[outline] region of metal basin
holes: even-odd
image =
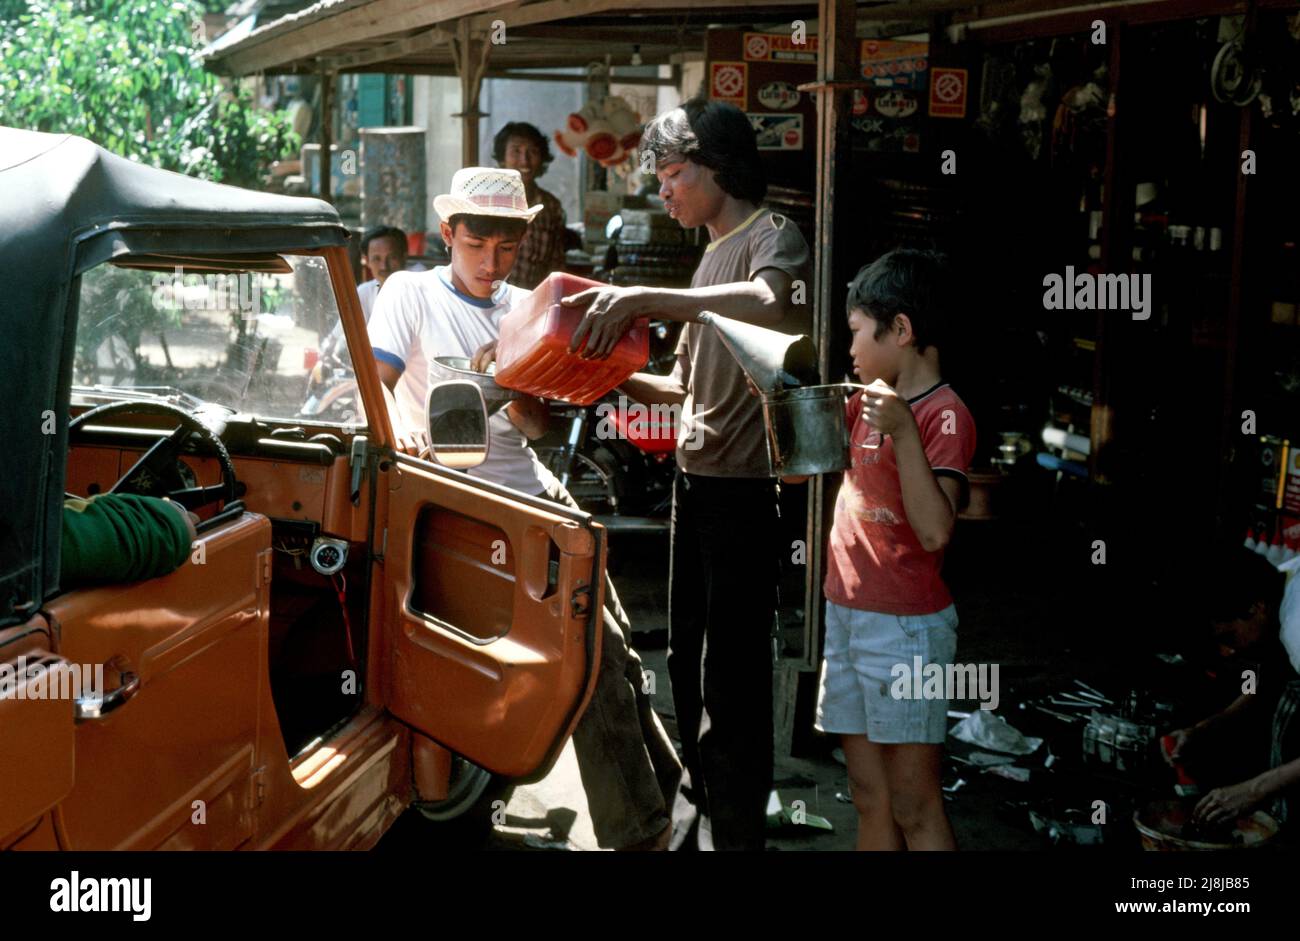
[[[520,393],[498,385],[494,379],[495,363],[489,365],[487,373],[470,370],[470,360],[465,357],[442,356],[434,358],[430,363],[430,376],[433,381],[460,380],[468,380],[474,382],[482,391],[489,416],[493,414],[509,402],[520,397]]]

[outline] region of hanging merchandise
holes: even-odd
[[[1257,99],[1262,116],[1272,128],[1293,132],[1300,132],[1300,13],[1287,19],[1285,29],[1261,29],[1259,36],[1259,55],[1263,77],[1263,88]]]
[[[1016,72],[1014,63],[989,52],[984,60],[980,85],[981,93],[978,117],[974,125],[989,138],[996,138],[1014,119],[1017,103]]]
[[[1025,149],[1031,160],[1037,160],[1041,152],[1043,140],[1043,129],[1047,114],[1047,106],[1043,103],[1052,83],[1051,66],[1045,63],[1034,67],[1034,77],[1021,94],[1019,120]]]
[[[554,139],[561,150],[567,155],[573,157],[581,150],[603,167],[616,169],[632,155],[641,137],[640,117],[622,97],[608,96],[601,100],[588,102],[582,109],[569,115],[564,128],[554,132]]]
[[[1218,102],[1243,107],[1250,104],[1259,94],[1262,87],[1262,77],[1259,70],[1252,64],[1240,39],[1225,43],[1220,49],[1211,68],[1211,92]]]
[[[1108,67],[1103,64],[1094,70],[1088,81],[1076,85],[1063,92],[1052,121],[1051,156],[1054,163],[1061,154],[1072,154],[1078,151],[1104,151],[1107,128],[1107,97]],[[1080,146],[1086,141],[1092,146]]]

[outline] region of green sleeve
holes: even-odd
[[[66,589],[82,584],[137,581],[170,573],[184,562],[190,551],[189,530],[177,511],[159,498],[125,494],[106,494],[87,500],[65,500],[62,517],[61,586]]]

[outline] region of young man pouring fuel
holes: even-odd
[[[808,308],[793,299],[805,296],[809,250],[801,234],[790,220],[760,208],[767,185],[750,122],[739,109],[719,102],[695,99],[651,121],[640,144],[654,154],[664,207],[684,228],[706,227],[711,240],[688,288],[596,287],[565,299],[565,304],[588,307],[570,347],[591,358],[605,357],[639,315],[685,322],[673,371],[667,377],[638,372],[620,389],[646,405],[668,404],[682,407],[672,519],[668,664],[687,771],[674,811],[674,846],[695,845],[702,849],[763,849],[767,799],[772,785],[772,631],[777,614],[780,565],[778,486],[769,471],[760,400],[748,393],[746,375],[713,329],[697,319],[705,311],[789,333],[808,332]]]

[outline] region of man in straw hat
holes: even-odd
[[[470,167],[455,173],[450,192],[433,200],[452,263],[426,272],[394,272],[380,291],[368,329],[381,380],[391,390],[405,371],[408,353],[418,345],[430,361],[439,356],[469,357],[475,370],[483,370],[491,362],[502,317],[529,292],[507,283],[526,229],[542,207],[528,205],[523,181],[517,170]],[[603,650],[595,694],[574,734],[574,744],[598,844],[611,849],[666,849],[670,830],[670,810],[681,772],[678,758],[642,687],[642,663],[631,647],[631,625],[610,579],[606,575]],[[491,417],[488,461],[467,473],[487,481],[578,508],[563,486],[540,462],[526,441],[544,434],[550,416],[545,402],[525,395]]]

